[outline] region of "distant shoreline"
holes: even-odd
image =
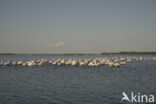
[[[135,54],[133,55],[138,54],[151,54],[156,55],[156,52],[130,52],[123,51],[119,52],[110,52],[96,53],[0,53],[0,55],[105,55],[118,54],[124,55],[125,54]]]

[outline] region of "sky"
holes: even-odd
[[[108,52],[131,51],[156,51],[156,0],[0,0],[0,53],[95,53]]]

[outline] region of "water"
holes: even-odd
[[[156,60],[150,60],[137,61],[139,62],[133,61],[127,64],[118,68],[110,67],[105,65],[98,67],[90,67],[86,66],[82,67],[78,66],[53,66],[49,65],[29,67],[17,66],[0,66],[0,104],[121,104],[122,92],[130,93],[131,92],[137,93],[139,92],[143,94],[152,94],[156,96]],[[86,55],[0,55],[0,61],[6,61],[9,59],[16,60],[23,60],[40,59],[44,58],[49,59],[54,59],[63,58],[67,59],[71,58],[76,59],[90,58],[92,59],[96,57],[114,57],[112,56]],[[152,58],[152,55],[147,55],[142,57],[147,57]]]

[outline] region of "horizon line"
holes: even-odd
[[[12,53],[14,52],[7,53],[9,52],[4,53],[0,53],[0,55],[32,55],[30,54],[34,55],[32,54],[37,55],[45,55],[43,54],[47,55],[45,54],[50,55],[75,55],[73,54],[78,55],[83,55],[87,54],[85,55],[96,54],[94,55],[98,54],[96,55],[100,54],[98,55],[105,54],[156,54],[156,51],[120,51],[118,52],[108,52],[94,53],[82,53],[84,52],[80,53],[74,53],[76,52],[71,53],[73,52],[69,53]]]

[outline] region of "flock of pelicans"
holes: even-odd
[[[24,61],[16,61],[18,62],[9,60],[6,62],[2,62],[1,60],[0,65],[1,66],[30,66],[28,67],[35,66],[41,66],[47,64],[59,66],[66,65],[79,66],[77,65],[82,66],[86,66],[97,67],[102,65],[106,65],[114,67],[121,67],[119,66],[124,65],[133,60],[137,61],[141,61],[146,59],[150,59],[149,58],[137,57],[115,57],[111,58],[96,58],[92,60],[90,59],[55,59],[49,60],[45,59],[37,60],[33,60],[22,62]],[[156,57],[154,57],[153,60],[156,60]]]

